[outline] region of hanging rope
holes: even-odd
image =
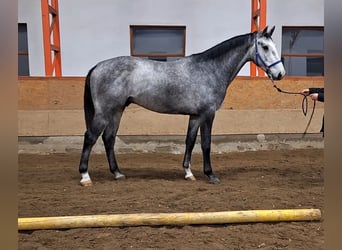
[[[303,96],[302,104],[302,111],[305,117],[307,115],[308,107],[308,96],[300,92],[295,92],[285,91],[279,88],[274,82],[272,78],[269,79],[273,82],[273,86],[277,91],[281,93],[294,95],[298,95],[298,94]],[[314,102],[311,114],[309,120],[305,129],[303,133],[302,138],[304,138],[311,123],[315,109],[316,103],[315,99]]]

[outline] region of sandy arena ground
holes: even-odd
[[[181,167],[182,155],[157,153],[135,154],[118,154],[118,162],[128,179],[116,182],[108,170],[105,154],[92,154],[90,161],[90,173],[95,186],[85,188],[80,186],[78,170],[79,153],[37,155],[39,154],[19,154],[19,169],[18,178],[19,184],[18,203],[19,217],[54,216],[154,212],[197,212],[242,210],[257,209],[316,208],[321,209],[324,219],[324,164],[323,149],[299,149],[246,152],[234,152],[222,154],[212,154],[213,169],[222,182],[218,185],[210,185],[202,172],[202,158],[200,154],[194,154],[192,162],[192,170],[198,181],[186,181]],[[203,249],[323,249],[324,233],[322,222],[283,222],[279,223],[262,223],[186,226],[151,226],[49,230],[23,231],[19,232],[19,249]]]

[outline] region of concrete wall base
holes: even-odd
[[[294,149],[317,148],[324,148],[324,139],[320,133],[308,133],[303,138],[303,134],[252,134],[230,135],[214,135],[212,138],[212,152],[217,153],[238,152],[264,150]],[[128,136],[122,135],[116,137],[116,153],[149,153],[153,152],[179,154],[184,154],[185,135],[157,135],[153,136],[131,135]],[[18,139],[18,153],[40,154],[63,153],[80,153],[83,145],[83,136],[56,136],[32,137],[20,136]],[[102,141],[100,137],[93,149],[93,153],[103,154],[105,153]],[[200,139],[199,136],[194,149],[194,153],[201,153]]]

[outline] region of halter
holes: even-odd
[[[254,37],[255,46],[256,56],[256,64],[258,64],[258,60],[260,60],[263,65],[265,66],[267,75],[271,76],[269,74],[269,72],[270,68],[278,64],[279,63],[283,63],[281,62],[283,61],[279,60],[269,65],[267,65],[267,64],[260,55],[258,51],[257,41],[256,34]]]

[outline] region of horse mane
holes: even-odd
[[[250,38],[253,33],[250,33],[246,34],[233,37],[218,44],[202,52],[190,55],[193,57],[197,60],[202,61],[214,59],[221,56],[226,53],[226,52],[235,48],[241,45],[242,44],[246,44]]]

